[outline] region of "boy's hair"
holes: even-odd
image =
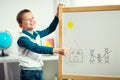
[[[27,9],[24,9],[20,11],[17,15],[16,19],[19,24],[22,23],[22,17],[24,13],[31,12],[31,11]]]

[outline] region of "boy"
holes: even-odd
[[[20,57],[19,60],[19,64],[21,69],[20,76],[20,80],[43,80],[42,76],[42,72],[43,62],[41,53],[42,54],[53,54],[57,53],[63,55],[67,54],[66,53],[66,50],[63,48],[55,48],[51,47],[41,46],[41,41],[40,43],[41,38],[42,38],[48,35],[54,31],[55,31],[56,28],[59,21],[58,20],[58,11],[59,7],[58,6],[56,16],[54,18],[52,22],[49,26],[49,27],[41,31],[34,31],[35,26],[36,22],[34,17],[31,11],[27,9],[25,9],[19,12],[17,16],[17,21],[20,27],[21,29],[22,27],[22,31],[21,35],[18,40],[17,43],[19,47],[20,52],[19,57]],[[63,6],[63,4],[59,4],[59,6]]]

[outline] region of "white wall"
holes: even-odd
[[[62,3],[69,7],[70,6],[92,6],[105,5],[113,5],[116,4],[114,5],[118,4],[119,5],[120,4],[120,0],[57,0],[58,3]]]
[[[73,5],[76,6],[92,6],[105,5],[120,5],[120,0],[75,0]]]

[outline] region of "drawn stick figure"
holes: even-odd
[[[97,54],[97,57],[98,63],[102,63],[102,59],[101,54]]]
[[[91,56],[89,60],[90,62],[90,63],[94,64],[95,59],[93,58],[95,57],[94,54],[94,49],[91,49],[90,52],[90,56]]]
[[[105,60],[105,63],[109,63],[109,53],[113,52],[107,48],[105,48],[105,58],[104,56]]]

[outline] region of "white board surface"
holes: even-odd
[[[120,76],[120,69],[119,71],[120,65],[120,24],[120,10],[115,10],[111,11],[98,11],[80,12],[75,12],[63,13],[63,25],[62,23],[63,28],[63,32],[62,34],[63,38],[62,42],[63,47],[65,47],[69,48],[69,52],[66,56],[62,58],[62,68],[63,74],[67,74],[84,75],[88,75],[107,76]]]

